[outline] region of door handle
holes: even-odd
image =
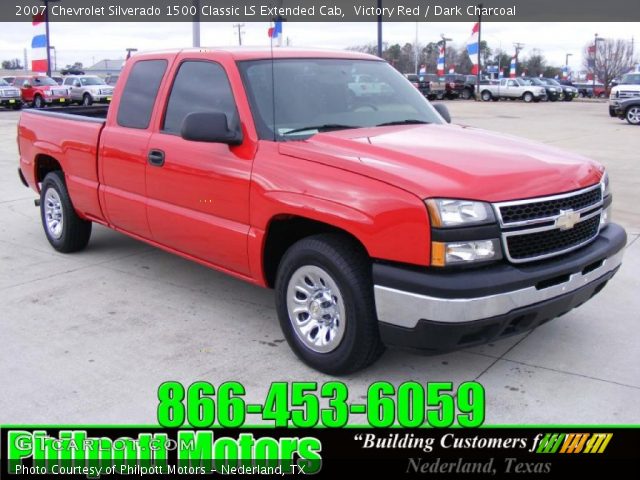
[[[165,157],[165,153],[161,150],[157,150],[153,149],[155,150],[150,150],[148,154],[148,161],[150,165],[156,166],[160,167],[164,165]]]

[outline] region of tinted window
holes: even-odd
[[[226,73],[222,67],[217,63],[202,61],[187,61],[181,65],[175,79],[169,98],[163,128],[165,132],[179,134],[184,118],[189,114],[194,112],[215,111],[225,113],[230,123],[234,121],[236,114],[235,102]]]
[[[161,81],[167,66],[167,60],[148,60],[137,62],[130,71],[120,102],[117,120],[118,124],[123,127],[143,129],[148,128],[153,108]]]
[[[64,85],[72,85],[74,81],[74,79],[72,78],[66,78],[64,81]]]

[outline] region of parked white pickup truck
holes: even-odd
[[[521,99],[528,103],[531,102],[538,102],[546,98],[546,92],[545,88],[541,86],[531,85],[519,78],[502,78],[498,84],[480,85],[479,90],[482,101],[488,101],[492,100],[497,101],[502,98],[517,99]]]
[[[640,72],[635,72],[626,74],[622,78],[619,84],[611,89],[609,100],[609,113],[612,118],[618,116],[616,111],[623,100],[630,98],[640,96]]]

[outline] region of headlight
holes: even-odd
[[[555,92],[556,90],[556,88],[552,87],[551,86],[550,91]]]
[[[605,171],[600,182],[601,187],[602,191],[602,195],[603,199],[611,194],[610,184],[609,179],[608,173]]]
[[[467,200],[445,199],[428,199],[426,202],[430,216],[432,226],[438,228],[444,228],[494,223],[495,219],[492,207],[486,203]]]
[[[612,212],[612,205],[609,200],[607,207],[603,209],[601,216],[600,223],[600,227],[603,228],[607,226],[611,222]],[[609,177],[606,171],[605,171],[601,180],[600,184],[602,192],[603,200],[607,197],[611,195],[611,191],[610,186]]]
[[[432,246],[431,265],[441,267],[453,265],[467,264],[473,262],[479,262],[499,260],[502,256],[499,239],[488,239],[486,240],[472,241],[450,242],[446,243],[442,242],[432,242]]]
[[[44,91],[45,96],[52,96],[52,92],[49,90],[45,90],[47,91]]]

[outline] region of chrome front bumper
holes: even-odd
[[[599,267],[585,273],[580,272],[570,275],[566,281],[540,290],[535,286],[498,294],[473,298],[441,298],[417,294],[377,285],[374,288],[376,307],[379,321],[407,328],[415,328],[420,319],[429,319],[430,321],[451,323],[458,322],[466,322],[499,316],[520,308],[532,305],[575,291],[619,267],[622,261],[623,249],[613,256],[604,260]]]

